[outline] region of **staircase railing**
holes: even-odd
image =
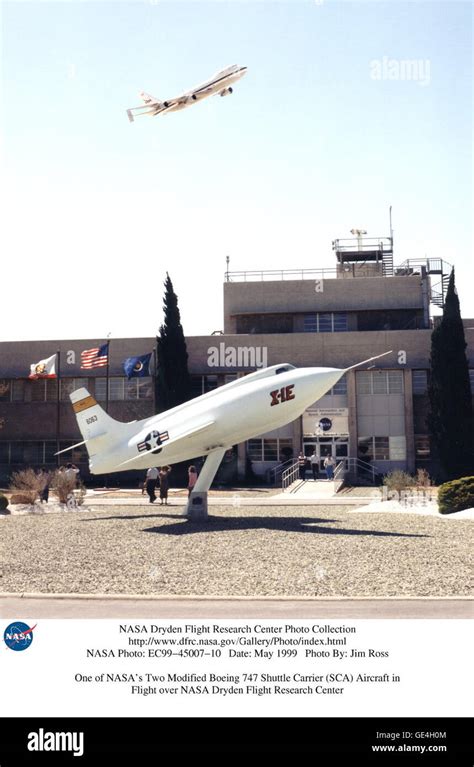
[[[343,485],[348,474],[353,473],[360,477],[362,475],[364,479],[368,479],[373,484],[375,484],[378,472],[376,468],[370,463],[358,458],[352,457],[345,457],[340,460],[334,472],[335,488],[335,492],[339,491]]]
[[[282,462],[277,465],[266,471],[266,480],[269,484],[276,487],[281,479],[282,474],[289,466],[293,464],[293,460],[289,458],[289,460]]]
[[[284,490],[290,485],[298,478],[299,474],[299,462],[297,461],[291,464],[287,469],[283,471],[281,476],[282,482],[282,490]]]
[[[345,459],[338,462],[336,468],[334,472],[334,492],[337,493],[341,488],[345,482],[345,478],[348,472],[345,462]]]

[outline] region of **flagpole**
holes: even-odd
[[[60,448],[60,384],[61,380],[60,361],[60,350],[57,350],[57,397],[56,428],[56,449],[59,454]],[[60,466],[60,457],[58,454],[57,459],[57,465]]]
[[[157,345],[155,341],[155,345],[153,349],[153,364],[152,368],[153,374],[152,378],[153,400],[153,414],[156,414],[157,402],[156,390],[157,384]]]
[[[106,391],[105,410],[108,414],[109,402],[109,381],[110,359],[110,332],[107,338],[107,356],[106,379]]]

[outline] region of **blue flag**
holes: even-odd
[[[135,377],[145,377],[150,375],[150,371],[149,369],[150,365],[151,353],[144,355],[128,358],[124,361],[123,366],[126,375],[128,379]]]

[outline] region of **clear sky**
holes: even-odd
[[[163,279],[168,270],[178,294],[185,334],[206,334],[222,328],[222,283],[228,254],[231,270],[334,267],[333,238],[350,236],[350,228],[363,227],[373,236],[389,235],[388,208],[392,204],[396,263],[412,257],[442,257],[455,266],[463,316],[474,317],[472,250],[472,4],[465,2],[337,2],[333,0],[278,2],[73,2],[7,2],[2,2],[2,263],[1,340],[154,335],[162,320]],[[125,109],[139,104],[138,91],[145,90],[164,100],[202,82],[223,67],[233,63],[249,67],[229,98],[213,97],[181,112],[129,123]],[[409,79],[402,74],[404,61],[418,62]]]

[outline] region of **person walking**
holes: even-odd
[[[310,458],[310,462],[313,476],[313,480],[316,481],[318,478],[318,469],[319,459],[315,449]]]
[[[48,503],[49,496],[49,492],[50,474],[45,470],[47,469],[43,468],[39,470],[38,476],[42,483],[42,487],[39,493],[39,496],[41,503]]]
[[[149,497],[149,502],[153,504],[156,499],[156,495],[155,491],[159,474],[157,467],[152,467],[147,470],[146,477],[146,491]]]
[[[163,504],[163,500],[166,506],[167,504],[168,493],[169,487],[169,475],[171,471],[171,466],[164,466],[159,469],[158,477],[160,488],[160,500],[162,506]]]
[[[298,457],[299,475],[301,480],[305,480],[306,472],[306,459],[303,453],[304,452],[300,452]]]
[[[335,461],[331,454],[325,458],[324,463],[324,467],[326,471],[327,476],[327,480],[332,480],[334,477],[334,473]]]
[[[75,464],[68,463],[66,469],[65,474],[68,480],[70,480],[72,487],[75,488],[77,484],[78,480],[79,470]]]
[[[187,487],[188,491],[188,497],[189,497],[196,483],[198,476],[196,467],[192,464],[188,469],[188,483]]]

